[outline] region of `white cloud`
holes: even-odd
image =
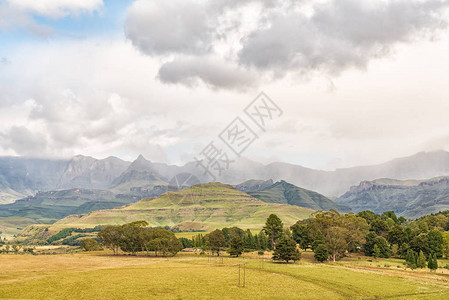
[[[102,0],[53,0],[8,0],[9,4],[13,7],[43,16],[55,18],[59,18],[64,17],[68,15],[75,15],[86,12],[91,13],[99,9],[104,5]]]
[[[55,33],[57,29],[38,23],[34,18],[35,15],[57,19],[69,16],[78,15],[82,13],[92,13],[101,9],[103,4],[102,0],[79,0],[75,1],[67,0],[41,0],[37,1],[31,0],[0,0],[0,32],[19,28],[23,29],[33,35],[45,38]]]

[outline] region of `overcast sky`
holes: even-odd
[[[139,0],[135,1],[67,0],[0,0],[0,155],[17,155],[39,157],[68,157],[79,154],[102,158],[112,155],[131,160],[141,153],[150,160],[180,164],[190,161],[211,141],[218,141],[218,136],[236,116],[245,117],[243,110],[262,90],[283,110],[282,116],[270,122],[265,132],[257,131],[258,137],[242,155],[247,158],[262,162],[283,161],[315,168],[328,169],[378,163],[423,151],[449,150],[449,73],[448,0],[325,0],[321,1],[265,0]]]

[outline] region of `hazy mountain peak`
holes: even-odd
[[[127,171],[132,171],[130,170],[139,171],[150,171],[152,165],[150,161],[146,160],[144,156],[140,154],[135,161],[134,160],[128,168]]]

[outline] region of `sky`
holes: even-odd
[[[115,156],[131,161],[141,154],[153,161],[181,164],[191,161],[212,142],[229,151],[220,136],[238,116],[258,137],[239,155],[263,163],[279,161],[328,170],[350,166],[375,164],[424,151],[449,150],[449,57],[448,16],[449,0],[324,0],[320,1],[266,0],[137,0],[133,1],[105,0],[0,0],[0,156],[20,156],[50,158],[66,158],[79,154],[101,158]],[[279,109],[262,130],[244,111],[263,91]]]

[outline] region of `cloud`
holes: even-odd
[[[5,133],[0,133],[0,143],[5,150],[12,149],[17,155],[31,156],[35,157],[47,154],[47,143],[45,135],[39,132],[32,132],[27,128],[23,126],[13,126]]]
[[[260,70],[275,71],[284,75],[291,71],[306,72],[318,70],[331,74],[338,74],[350,67],[365,68],[372,59],[388,55],[398,43],[410,42],[416,38],[446,27],[447,23],[444,18],[442,11],[449,6],[449,2],[436,0],[426,1],[396,1],[369,3],[364,1],[348,0],[340,0],[314,6],[314,14],[309,18],[303,12],[294,11],[286,14],[282,12],[273,15],[269,28],[260,29],[253,32],[244,40],[242,49],[239,54],[239,60],[242,64],[255,67]]]
[[[255,85],[257,74],[243,68],[239,68],[238,66],[226,63],[226,62],[216,58],[204,57],[183,57],[163,64],[159,70],[158,76],[161,81],[165,83],[181,83],[189,86],[196,85],[200,81],[213,88],[219,87],[223,88],[244,90]]]
[[[162,58],[159,78],[166,82],[188,85],[197,80],[215,88],[233,89],[240,85],[239,80],[217,80],[217,74],[223,74],[223,70],[245,70],[245,73],[237,72],[237,77],[248,76],[246,81],[251,81],[256,71],[262,79],[266,75],[277,78],[292,74],[322,73],[326,76],[335,76],[348,69],[353,68],[365,69],[372,60],[390,55],[398,44],[412,42],[421,38],[432,38],[438,31],[447,27],[446,12],[449,5],[449,1],[435,0],[394,0],[384,1],[332,0],[316,2],[306,1],[251,0],[245,1],[159,1],[137,0],[128,11],[125,27],[125,35],[140,51],[148,55]],[[214,67],[208,63],[210,56],[221,62]],[[204,64],[192,63],[204,59]]]
[[[103,5],[102,0],[80,0],[76,1],[66,0],[42,0],[38,1],[30,0],[0,0],[0,30],[11,30],[17,28],[23,29],[29,33],[41,37],[48,37],[56,32],[55,28],[37,22],[34,16],[40,16],[54,19],[58,19],[83,13],[92,13],[99,10]]]
[[[74,15],[85,12],[90,13],[97,10],[103,6],[103,0],[79,0],[75,1],[71,0],[41,0],[37,1],[33,0],[8,0],[8,2],[11,6],[16,8],[22,10],[37,14],[43,16],[55,18],[59,18],[64,17],[70,15]]]
[[[213,91],[206,90],[204,95],[191,99],[188,95],[188,89],[176,86],[169,88],[153,78],[158,69],[152,60],[142,55],[128,42],[120,40],[97,39],[90,40],[40,41],[21,45],[20,50],[8,53],[9,64],[0,70],[0,155],[22,155],[38,157],[69,157],[80,153],[101,157],[116,155],[123,157],[135,156],[140,153],[153,160],[165,159],[161,149],[167,150],[172,158],[189,150],[197,144],[191,138],[209,136],[220,130],[210,125],[206,128],[204,124],[213,123],[216,104],[223,101],[223,96],[213,95]],[[36,137],[30,140],[30,149],[39,149],[39,151],[29,151],[21,144],[28,137]],[[46,141],[40,145],[37,141]],[[221,115],[227,112],[216,112]]]
[[[212,24],[208,24],[208,17],[204,6],[194,1],[178,0],[164,1],[158,0],[156,1],[137,1],[133,3],[128,12],[125,27],[125,34],[133,43],[137,47],[143,52],[150,55],[157,54],[184,53],[208,53],[213,31]]]

